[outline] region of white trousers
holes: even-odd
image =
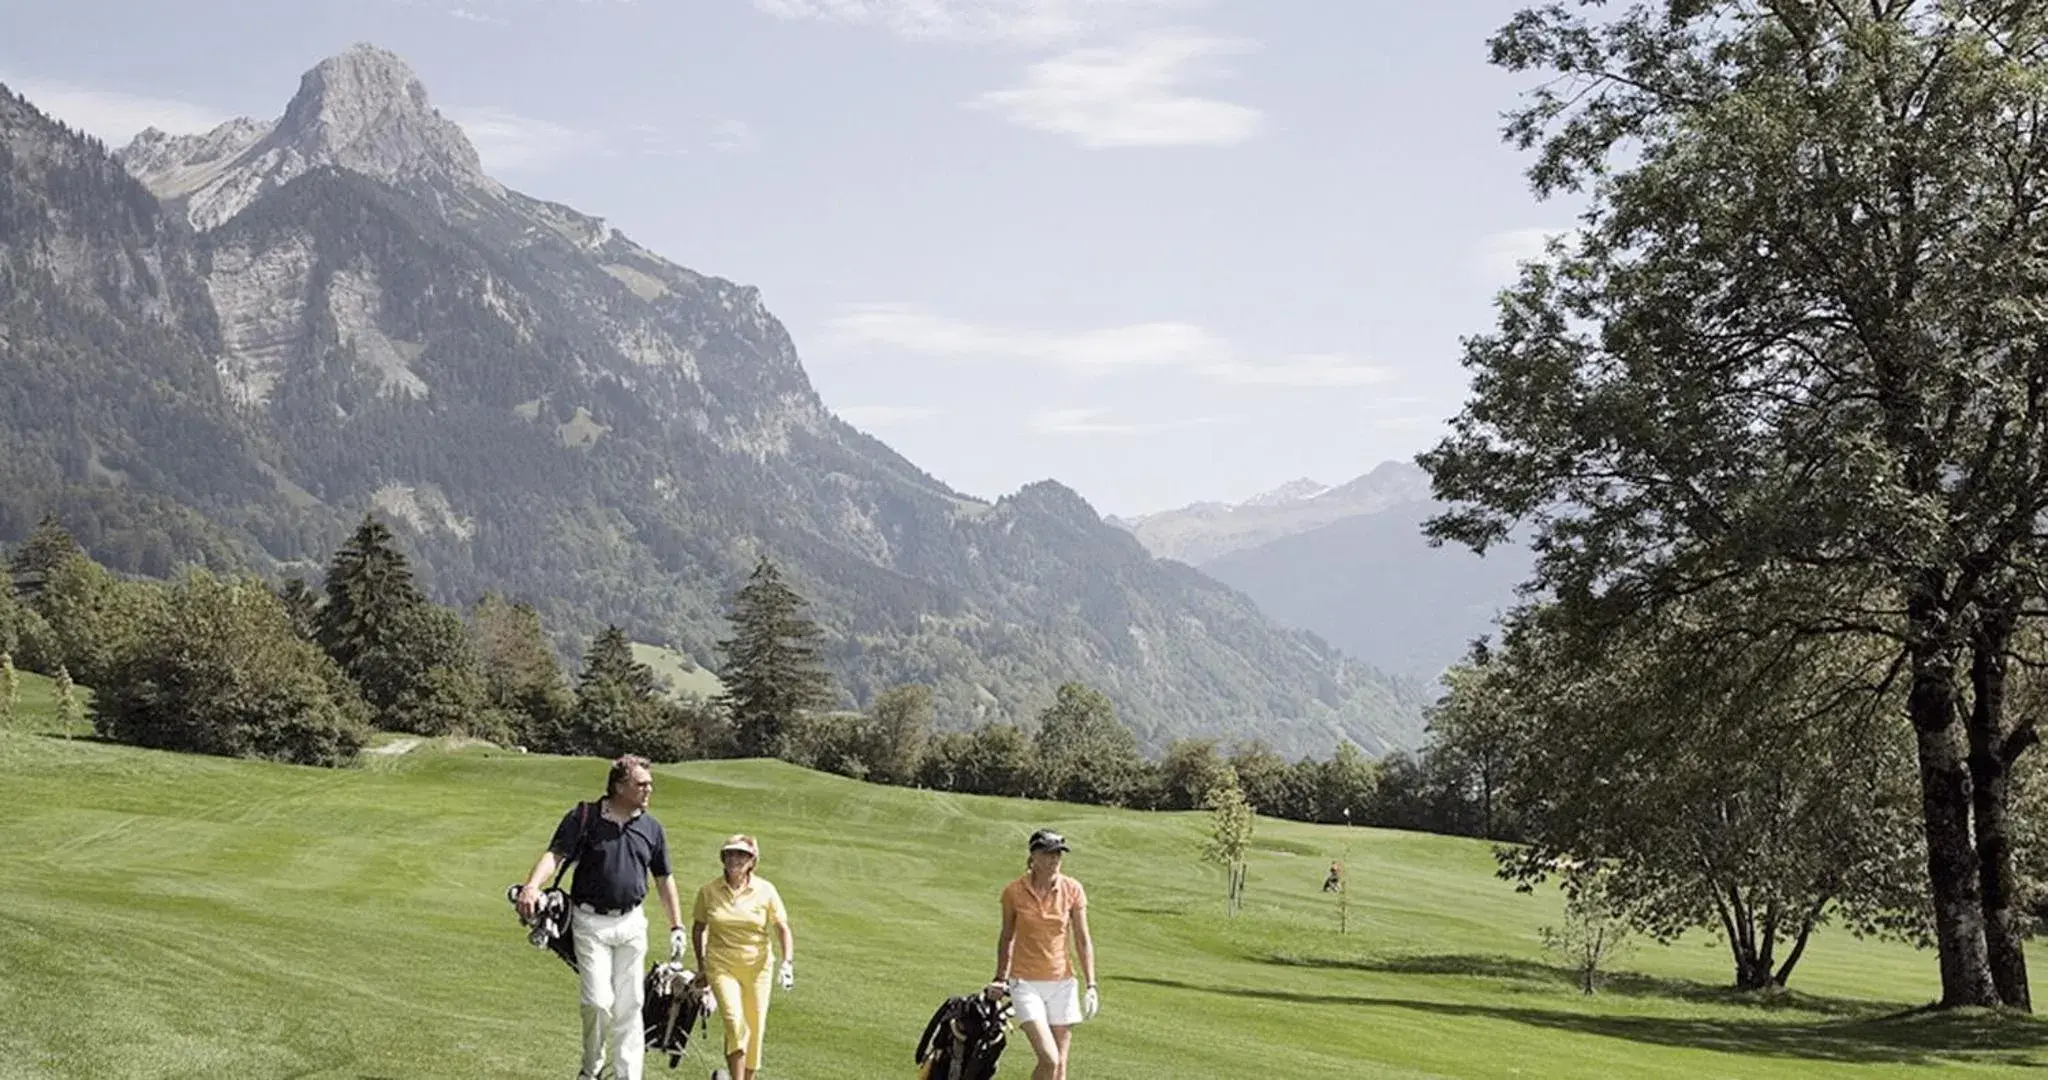
[[[581,1076],[594,1080],[601,1075],[609,1050],[612,1080],[642,1080],[645,1035],[642,1018],[644,962],[647,951],[647,922],[643,911],[637,908],[622,915],[604,916],[574,908],[572,918],[573,943],[581,980],[582,1054]]]

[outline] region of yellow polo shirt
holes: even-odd
[[[703,885],[697,892],[692,909],[691,921],[706,923],[705,965],[710,971],[747,972],[762,970],[770,958],[771,927],[787,920],[780,895],[771,882],[756,875],[737,892],[730,888],[722,875]]]

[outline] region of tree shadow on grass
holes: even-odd
[[[1347,960],[1279,954],[1252,957],[1258,962],[1284,966],[1408,975],[1461,976],[1512,980],[1539,984],[1547,988],[1578,989],[1578,974],[1562,966],[1502,955],[1430,954]],[[1836,1017],[1867,1017],[1885,1006],[1862,1000],[1801,993],[1793,989],[1770,992],[1741,991],[1729,985],[1619,971],[1600,974],[1600,993],[1633,998],[1660,998],[1694,1003],[1816,1013]]]
[[[1224,986],[1136,976],[1111,976],[1116,981],[1232,997],[1315,1005],[1405,1010],[1449,1017],[1504,1020],[1552,1030],[1621,1039],[1652,1045],[1736,1054],[1858,1064],[1931,1065],[1947,1060],[1970,1060],[2048,1071],[2048,1061],[2025,1055],[2048,1051],[2048,1024],[2021,1015],[1982,1010],[1933,1011],[1924,1009],[1875,1018],[1826,1020],[1812,1023],[1687,1017],[1615,1016],[1517,1006],[1458,1003],[1363,995],[1327,994]]]

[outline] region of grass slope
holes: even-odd
[[[1536,946],[1536,927],[1557,917],[1555,897],[1521,897],[1493,879],[1484,845],[1429,836],[1261,821],[1245,915],[1223,918],[1221,873],[1197,864],[1200,815],[1151,815],[874,787],[761,761],[659,768],[655,809],[669,829],[688,891],[714,874],[717,838],[744,828],[763,840],[763,870],[788,898],[799,939],[798,988],[775,998],[766,1057],[771,1079],[907,1078],[914,1039],[939,999],[977,987],[990,971],[997,890],[1019,870],[1023,837],[1040,824],[1063,828],[1078,846],[1069,868],[1089,886],[1101,955],[1104,1013],[1078,1033],[1075,1078],[1554,1076],[1706,1077],[1863,1076],[1873,1071],[1981,1075],[2048,1063],[2048,1024],[2001,1016],[1898,1016],[1934,994],[1932,956],[1830,934],[1815,944],[1788,1005],[1748,1005],[1714,988],[1727,977],[1721,949],[1704,941],[1638,951],[1608,993],[1583,999]],[[601,764],[431,743],[347,771],[327,771],[139,751],[50,732],[47,683],[27,680],[24,714],[0,732],[0,845],[13,856],[0,933],[0,1077],[564,1078],[574,1073],[575,978],[557,960],[524,944],[501,891],[527,870],[561,811],[601,783]],[[1354,876],[1350,935],[1337,937],[1332,901],[1317,889],[1329,858],[1342,855]],[[712,1062],[701,1041],[683,1070],[648,1074],[702,1077]],[[1022,1044],[1006,1056],[1002,1077],[1029,1076]]]
[[[631,645],[634,660],[648,666],[671,695],[691,695],[707,699],[714,698],[723,692],[723,684],[715,673],[694,663],[687,655],[668,647],[633,641]]]

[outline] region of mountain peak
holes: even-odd
[[[1243,506],[1279,506],[1312,498],[1328,490],[1328,486],[1320,482],[1303,476],[1247,500]]]
[[[334,165],[391,184],[422,182],[441,188],[482,188],[495,193],[502,190],[484,174],[478,154],[460,127],[433,108],[423,84],[400,55],[374,45],[357,44],[306,71],[282,118],[269,125],[241,118],[202,135],[171,138],[156,131],[146,131],[117,155],[126,168],[165,201],[181,201],[192,224],[202,230],[222,224],[267,191],[315,169]]]
[[[368,44],[357,44],[307,71],[274,134],[315,163],[336,165],[385,180],[421,174],[437,175],[466,184],[484,180],[479,156],[460,128],[431,107],[425,87],[405,61],[393,52]]]

